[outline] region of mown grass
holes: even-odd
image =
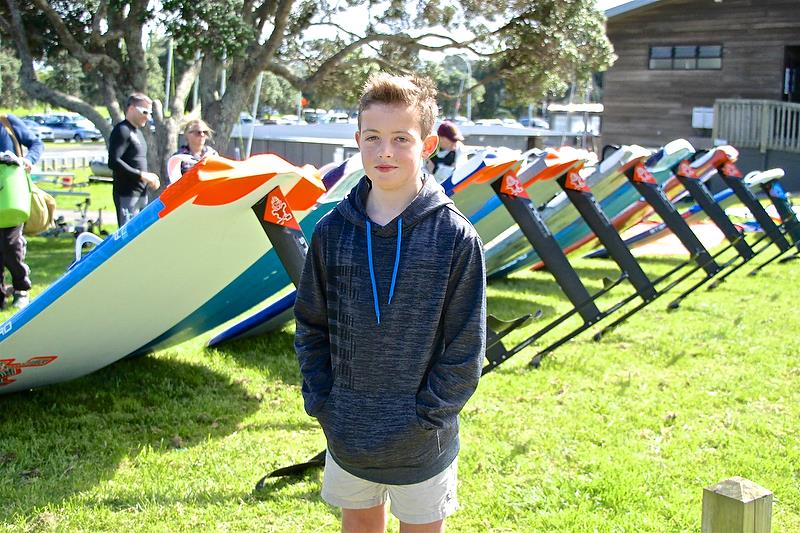
[[[769,266],[756,278],[737,273],[715,291],[697,291],[675,313],[664,310],[670,295],[662,297],[598,343],[586,332],[546,358],[538,371],[526,366],[534,351],[527,349],[485,378],[463,413],[459,497],[462,507],[448,522],[449,531],[634,532],[699,531],[703,487],[738,474],[774,491],[773,531],[800,531],[800,392],[797,385],[800,374],[797,308],[800,262]],[[254,483],[269,470],[310,458],[325,446],[320,429],[303,411],[290,326],[280,333],[205,350],[206,335],[155,355],[123,361],[76,381],[0,398],[0,524],[9,531],[135,530],[336,531],[339,515],[319,499],[321,475],[317,470],[298,480],[277,480],[262,492],[254,492]],[[489,287],[489,311],[506,319],[541,307],[545,318],[508,339],[517,343],[569,305],[547,272],[524,272]],[[71,240],[30,240],[29,257],[38,292],[59,274],[71,260]],[[579,273],[594,290],[618,271],[611,261],[578,260]],[[653,277],[677,263],[678,258],[643,258],[643,267]],[[89,321],[104,308],[100,301],[76,310],[63,320]],[[622,286],[602,302],[603,307],[631,289]],[[565,324],[549,340],[570,329]]]

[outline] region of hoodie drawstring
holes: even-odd
[[[379,301],[374,270],[372,255],[371,224],[369,220],[366,220],[366,230],[367,244],[368,260],[374,307],[377,324],[380,324],[380,312]],[[396,255],[393,270],[389,296],[387,305],[390,305],[394,292],[399,266],[402,236],[402,219],[398,218],[398,233],[396,251]]]

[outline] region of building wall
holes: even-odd
[[[792,45],[800,46],[800,0],[664,0],[614,17],[607,21],[608,36],[614,47],[619,59],[604,76],[604,110],[602,140],[604,144],[636,144],[655,147],[679,137],[685,138],[700,148],[711,146],[710,131],[692,128],[692,107],[712,107],[716,98],[748,98],[780,100],[783,80],[784,46]],[[721,70],[648,70],[648,63],[650,46],[719,44],[723,45]]]

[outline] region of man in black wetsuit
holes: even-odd
[[[113,197],[120,228],[148,204],[147,187],[156,190],[160,187],[160,181],[157,175],[148,171],[147,158],[147,146],[141,128],[146,126],[152,111],[152,100],[144,93],[133,93],[128,97],[125,118],[112,129],[109,142],[109,155],[108,162],[113,174]]]

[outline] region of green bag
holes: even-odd
[[[0,228],[11,228],[24,223],[30,217],[31,197],[30,181],[23,167],[16,165],[0,164]]]
[[[0,164],[0,228],[12,228],[24,223],[30,217],[31,199],[31,183],[30,178],[23,167],[15,164]],[[21,147],[6,116],[2,115],[0,120],[13,141],[17,156],[22,157]]]

